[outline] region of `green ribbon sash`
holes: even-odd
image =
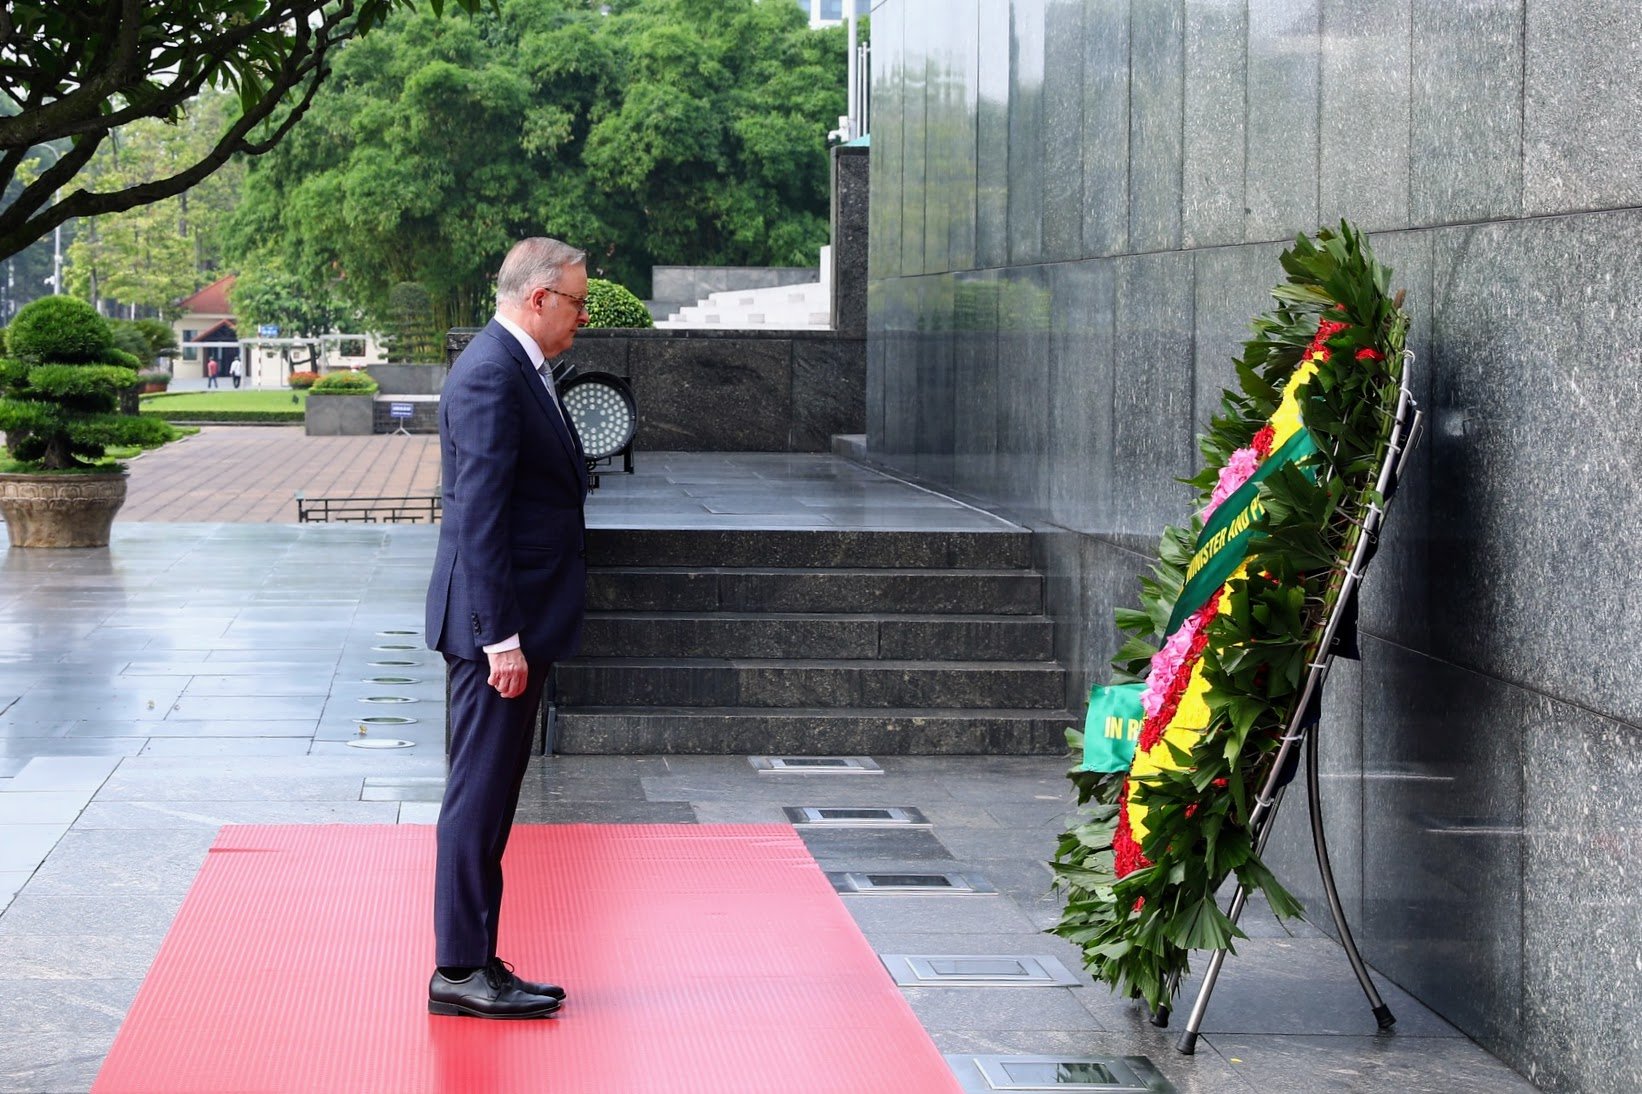
[[[1259,497],[1259,487],[1262,481],[1281,467],[1316,452],[1317,447],[1308,430],[1301,428],[1280,448],[1269,455],[1245,483],[1218,507],[1199,535],[1186,574],[1186,579],[1166,628],[1165,637],[1173,634],[1186,619],[1201,608],[1236,570],[1247,556],[1256,525],[1265,512]]]

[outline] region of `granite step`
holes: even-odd
[[[640,566],[590,568],[588,578],[589,607],[594,610],[673,611],[972,614],[1035,615],[1043,610],[1043,575],[1027,569],[1003,568],[932,569],[894,568],[809,568],[756,565],[741,568]]]
[[[802,659],[605,658],[589,657],[563,662],[555,667],[558,702],[562,707],[617,706],[892,708],[1009,708],[1031,710],[1057,710],[1065,704],[1065,669],[1053,662]]]
[[[594,612],[588,616],[580,650],[583,657],[636,657],[797,658],[998,661],[1041,661],[1053,657],[1053,623],[1045,616],[815,614],[811,613],[743,612],[681,613],[679,612]]]
[[[1052,755],[1066,752],[1065,729],[1081,722],[1081,716],[1066,710],[973,709],[843,709],[654,706],[650,707],[583,707],[559,710],[557,726],[557,751],[574,754],[730,754],[827,755]]]
[[[586,556],[590,567],[629,566],[660,567],[773,567],[999,569],[1030,567],[1030,531],[1001,526],[997,531],[931,531],[828,529],[595,528],[588,530]]]

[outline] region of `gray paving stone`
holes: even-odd
[[[863,932],[872,938],[879,934],[918,932],[955,936],[983,936],[991,940],[1003,935],[1031,934],[1036,927],[1009,897],[999,894],[944,895],[936,896],[888,894],[846,894],[844,905]]]
[[[1405,1094],[1452,1094],[1459,1091],[1486,1091],[1490,1094],[1531,1094],[1538,1089],[1467,1039],[1455,1038],[1435,1040],[1410,1038],[1400,1032],[1395,1035],[1367,1036],[1244,1036],[1213,1034],[1206,1039],[1217,1055],[1230,1062],[1235,1073],[1265,1094],[1336,1094],[1396,1091]]]
[[[1099,1029],[1098,1023],[1075,999],[1072,989],[1061,987],[921,987],[901,989],[925,1028],[979,1030],[1041,1030],[1094,1031]]]
[[[0,920],[0,928],[25,936],[67,933],[115,933],[123,931],[135,935],[162,937],[169,928],[182,902],[182,894],[101,893],[95,894],[50,894],[31,889],[16,898]]]
[[[32,824],[0,824],[0,870],[9,873],[33,871],[68,830],[68,822]]]
[[[229,824],[382,824],[395,822],[399,812],[391,800],[375,799],[362,801],[314,802],[255,801],[113,801],[93,803],[75,823],[76,830],[103,829],[125,831],[170,828],[204,828],[212,831]]]
[[[0,825],[21,824],[71,824],[85,807],[91,796],[89,792],[64,791],[46,792],[19,791],[6,787],[0,794]]]
[[[0,922],[0,949],[9,975],[18,979],[68,981],[107,979],[141,979],[146,976],[163,938],[163,932],[152,936],[135,934],[122,930],[77,934],[26,934],[9,930],[4,922]]]
[[[68,1094],[90,1090],[114,1036],[113,1032],[54,1030],[22,1034],[0,1040],[0,1094]]]
[[[87,979],[47,981],[10,977],[0,980],[0,1025],[10,1036],[31,1033],[67,1034],[77,1030],[110,1035],[116,1032],[140,985],[140,979]]]
[[[307,755],[312,744],[307,736],[277,737],[233,737],[213,736],[209,737],[151,737],[137,755],[147,757],[184,758],[194,759],[223,756],[298,756]]]

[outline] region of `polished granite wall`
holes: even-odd
[[[887,0],[875,10],[867,410],[870,457],[1006,510],[1037,527],[1063,654],[1081,691],[1115,648],[1111,608],[1129,602],[1161,525],[1185,514],[1197,431],[1214,409],[1251,316],[1264,308],[1284,239],[1346,216],[1368,229],[1414,314],[1415,381],[1431,427],[1365,590],[1363,663],[1344,663],[1331,681],[1322,758],[1334,862],[1357,934],[1372,962],[1547,1090],[1626,1091],[1642,1086],[1642,836],[1642,685],[1632,650],[1642,633],[1632,530],[1642,524],[1642,350],[1642,79],[1635,74],[1642,33],[1630,0]],[[1287,879],[1321,911],[1298,799],[1286,809],[1271,855]]]

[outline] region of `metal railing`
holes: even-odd
[[[299,523],[319,522],[370,523],[437,523],[441,516],[441,498],[438,494],[389,497],[307,498],[299,491],[295,496]]]

